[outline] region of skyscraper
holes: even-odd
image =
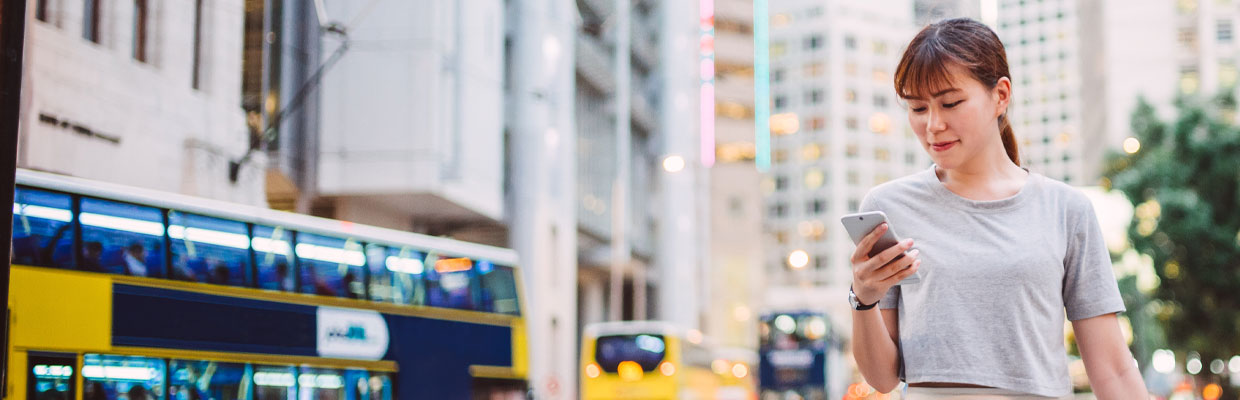
[[[855,247],[839,222],[840,215],[857,211],[860,201],[872,186],[928,167],[928,160],[907,123],[904,109],[894,90],[892,76],[902,49],[915,32],[912,1],[872,3],[839,1],[803,0],[772,3],[770,42],[772,113],[772,166],[762,186],[766,201],[766,230],[770,232],[765,262],[769,284],[766,304],[772,308],[809,308],[830,312],[835,326],[848,326],[851,317],[846,299],[851,277],[850,255]]]

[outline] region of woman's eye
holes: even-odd
[[[952,108],[959,104],[963,102],[965,100],[961,100],[956,102],[945,104],[944,105],[945,108]]]
[[[924,112],[926,109],[926,107],[915,107],[911,109],[913,112],[918,113]]]

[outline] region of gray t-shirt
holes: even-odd
[[[1064,316],[1073,321],[1125,310],[1102,235],[1091,204],[1081,191],[1032,172],[1018,194],[1002,200],[974,201],[954,194],[938,180],[933,165],[927,170],[874,187],[860,205],[861,211],[884,211],[893,230],[902,238],[913,238],[921,260],[919,283],[893,287],[879,303],[880,309],[898,308],[902,376],[906,382],[950,382],[982,385],[1051,397],[1072,394],[1064,338]]]

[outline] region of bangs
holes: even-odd
[[[937,91],[952,87],[951,73],[949,69],[952,64],[970,67],[965,63],[953,56],[933,38],[928,39],[920,35],[911,42],[897,67],[894,77],[894,81],[896,93],[903,99],[916,98],[927,99]]]

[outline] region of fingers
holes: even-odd
[[[913,246],[913,239],[905,239],[881,252],[870,260],[876,263],[873,268],[876,269],[891,262],[893,260],[908,250]]]
[[[876,269],[872,275],[875,280],[884,280],[895,274],[900,272],[919,260],[919,249],[915,249],[903,254],[890,262]]]
[[[869,252],[874,244],[888,228],[888,224],[884,222],[878,226],[865,236],[862,239],[857,245],[852,257],[851,261],[855,264],[867,261]]]
[[[907,268],[900,270],[893,275],[879,282],[883,285],[894,285],[917,272],[921,264],[921,260],[916,260]]]

